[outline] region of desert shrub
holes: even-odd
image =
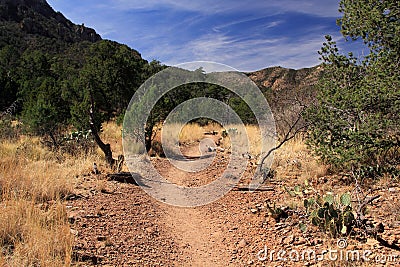
[[[355,58],[351,52],[347,55],[341,54],[331,37],[327,35],[327,41],[319,52],[323,61],[324,75],[318,86],[318,103],[314,106],[310,107],[306,116],[311,125],[308,143],[313,150],[325,162],[330,164],[335,169],[350,171],[360,171],[371,166],[377,169],[390,171],[400,164],[400,145],[398,136],[400,135],[400,90],[400,70],[398,66],[400,59],[399,21],[398,2],[393,0],[373,2],[362,0],[358,1],[342,0],[340,4],[340,10],[344,15],[338,22],[345,37],[353,39],[362,39],[370,51],[368,55],[361,59]],[[380,175],[376,171],[374,175]]]

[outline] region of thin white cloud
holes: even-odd
[[[213,29],[214,32],[220,32],[224,29],[233,26],[249,22],[253,22],[267,18],[264,16],[260,16],[262,17],[253,17],[240,20],[237,20],[215,26]],[[260,28],[267,29],[269,29],[277,26],[283,23],[283,20],[275,20],[277,21],[272,21],[267,23],[264,25],[260,25]]]
[[[161,6],[179,10],[191,11],[208,14],[222,13],[251,12],[258,14],[269,13],[267,14],[290,12],[296,12],[323,17],[335,17],[339,16],[338,9],[339,0],[333,0],[279,0],[258,1],[250,0],[224,0],[220,1],[210,0],[195,1],[179,0],[149,0],[145,1],[139,0],[114,0],[110,3],[114,7],[124,10],[133,9],[157,9]]]
[[[203,36],[184,45],[162,49],[157,48],[150,53],[166,59],[165,64],[174,65],[183,62],[201,60],[212,61],[228,65],[241,71],[253,71],[265,67],[278,65],[295,69],[314,66],[320,63],[318,59],[317,51],[320,49],[321,45],[324,40],[322,36],[311,38],[308,36],[298,41],[294,44],[285,38],[246,40],[237,40],[221,34]]]

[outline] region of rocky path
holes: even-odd
[[[214,224],[209,218],[207,211],[198,207],[178,207],[163,204],[161,207],[164,215],[163,219],[165,227],[172,236],[177,244],[182,254],[182,260],[185,266],[226,266],[230,259],[229,254],[224,251],[225,246],[223,238],[219,229],[219,225]],[[169,181],[178,185],[191,187],[204,185],[211,181],[209,173],[201,172],[196,174],[186,172],[174,166],[162,159],[159,163],[159,172]],[[191,158],[197,158],[196,160],[199,164],[208,165],[209,158],[201,158],[201,156],[207,155],[205,147],[192,146],[185,149],[184,155]]]
[[[90,175],[83,178],[78,188],[81,198],[70,200],[67,207],[69,210],[72,232],[76,235],[75,240],[74,255],[77,266],[97,265],[108,266],[229,266],[230,255],[220,222],[213,219],[216,214],[209,213],[209,209],[199,207],[187,208],[171,206],[157,201],[136,186],[109,181],[104,181],[105,177]],[[190,173],[185,172],[173,166],[165,159],[155,159],[154,163],[165,178],[174,183],[187,186],[196,186],[209,183],[210,173],[201,173],[195,177]],[[200,156],[197,147],[186,151],[192,157]],[[210,170],[218,174],[217,168],[215,167]],[[224,161],[220,157],[219,162]]]
[[[289,198],[287,192],[283,189],[283,185],[292,186],[299,183],[296,179],[275,181],[268,185],[275,190],[251,193],[232,190],[219,200],[201,207],[187,208],[171,206],[154,199],[137,186],[106,180],[105,176],[89,175],[78,177],[76,191],[78,197],[67,202],[72,231],[75,236],[74,251],[74,266],[283,266],[277,259],[258,259],[263,249],[292,251],[301,251],[312,249],[318,252],[328,249],[337,249],[336,241],[310,226],[305,233],[299,229],[299,221],[304,220],[294,211],[289,217],[278,222],[270,217],[265,203],[295,207],[303,204],[294,198]],[[369,208],[375,221],[382,221],[386,227],[383,237],[392,244],[398,244],[400,239],[400,221],[399,199],[400,187],[397,183],[380,187],[375,193],[383,196]],[[163,176],[173,183],[189,186],[197,186],[208,183],[220,175],[227,160],[227,156],[220,153],[207,170],[198,174],[186,173],[174,167],[165,159],[153,158],[153,163]],[[374,255],[398,255],[398,261],[369,265],[362,262],[331,262],[295,261],[285,262],[284,266],[400,266],[400,252],[389,249],[369,238],[365,244],[349,239],[348,249],[371,249]],[[338,185],[336,179],[323,179],[321,185],[314,186],[337,189]],[[192,156],[196,156],[195,150],[189,150]],[[384,204],[387,209],[379,208]]]
[[[221,253],[221,249],[225,246],[222,242],[222,238],[215,233],[219,233],[214,225],[204,217],[201,212],[195,208],[166,207],[165,224],[172,234],[176,242],[178,243],[182,253],[185,266],[226,266],[226,263],[229,262],[229,256],[224,253]]]

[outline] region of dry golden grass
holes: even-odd
[[[261,152],[261,140],[262,142],[261,133],[259,127],[254,125],[246,125],[246,129],[247,135],[249,139],[250,149],[250,153],[255,156],[259,155]]]
[[[320,177],[326,175],[327,167],[318,162],[308,149],[303,139],[301,137],[292,139],[287,142],[279,149],[274,152],[274,167],[290,169],[299,168],[302,170],[303,176],[311,178],[316,177]],[[204,132],[208,132],[215,131],[221,134],[223,130],[234,129],[238,129],[237,125],[229,125],[223,128],[217,123],[211,123],[202,127],[195,123],[191,123],[186,125],[180,130],[178,125],[170,128],[171,133],[165,133],[169,136],[180,131],[179,138],[180,143],[190,143],[197,142],[204,138]],[[262,139],[259,127],[255,125],[245,125],[246,131],[245,133],[236,132],[239,135],[244,135],[249,139],[250,153],[254,158],[259,158],[261,150],[261,145]],[[231,146],[231,141],[229,135],[223,138],[221,145],[224,148],[229,149]]]
[[[199,126],[200,125],[194,123],[190,123],[183,126],[182,129],[176,129],[179,130],[179,139],[180,143],[188,143],[200,141],[204,136],[204,134],[205,130]]]
[[[327,174],[328,167],[318,162],[308,149],[304,141],[301,137],[300,137],[289,140],[281,148],[275,151],[272,168],[277,170],[278,179],[287,179],[295,176],[298,178],[298,182],[302,183],[305,180],[311,181],[319,178]],[[185,125],[180,132],[180,143],[190,143],[197,142],[205,137],[203,132],[217,131],[220,135],[224,129],[218,123],[212,123],[203,127],[193,123]],[[236,133],[239,135],[244,135],[249,139],[250,153],[256,160],[260,160],[261,144],[261,135],[259,127],[254,125],[246,125],[246,133]],[[221,140],[221,147],[228,149],[231,147],[231,141],[229,135]],[[224,130],[233,129],[238,129],[238,127],[234,125],[227,125]],[[175,133],[180,130],[178,125],[176,128],[171,128]]]
[[[245,125],[245,132],[242,133],[238,131],[235,134],[240,136],[236,139],[240,142],[241,140],[244,142],[237,144],[240,146],[246,146],[246,140],[248,137],[249,153],[255,157],[261,153],[261,139],[260,130],[258,126],[254,125]],[[228,125],[224,128],[217,123],[212,123],[202,128],[206,131],[217,131],[220,135],[224,130],[229,132],[231,128],[232,129],[239,129],[238,125]],[[229,135],[221,139],[221,147],[226,149],[230,149],[232,144],[231,145],[231,140]],[[196,127],[201,129],[201,127],[195,124],[191,127]]]
[[[20,199],[18,200],[8,200],[0,203],[0,226],[0,245],[3,249],[3,253],[0,254],[0,263],[9,266],[67,266],[71,264],[72,246],[72,239],[69,226],[66,217],[66,211],[64,205],[58,202],[50,205],[45,209],[39,207],[30,201]]]
[[[16,198],[31,199],[36,202],[43,202],[52,200],[56,200],[71,193],[73,189],[73,185],[68,177],[71,178],[68,174],[68,170],[64,169],[62,165],[53,162],[43,161],[29,162],[16,158],[12,158],[7,161],[1,160],[0,163],[0,168],[2,175],[0,178],[0,184],[2,188],[2,197],[6,199],[11,198]]]
[[[178,139],[180,144],[188,144],[192,143],[197,142],[204,138],[205,129],[194,123],[187,123],[182,128],[180,124],[168,124],[168,127],[162,127],[161,125],[157,126],[156,136],[155,140],[159,141],[163,138],[166,139],[162,141],[168,141],[173,140],[178,133]]]
[[[278,177],[285,179],[295,176],[299,176],[300,183],[306,179],[310,181],[321,177],[327,174],[328,167],[318,162],[306,145],[304,140],[300,137],[289,140],[281,148],[275,151],[272,168],[278,171]],[[220,135],[224,129],[218,123],[211,123],[202,127],[194,123],[185,125],[182,129],[171,127],[172,131],[171,135],[176,132],[180,131],[179,140],[182,143],[190,143],[197,142],[205,137],[203,132],[217,131]],[[250,153],[256,160],[260,160],[261,146],[262,139],[259,127],[255,125],[246,125],[246,133],[237,132],[238,135],[243,135],[249,139]],[[229,135],[221,140],[221,147],[228,149],[231,147],[231,141]],[[224,130],[233,129],[238,129],[237,125],[227,125]]]
[[[39,139],[22,137],[18,140],[0,142],[0,192],[0,266],[69,266],[71,262],[72,248],[72,237],[67,219],[67,215],[63,198],[73,192],[75,179],[78,174],[87,173],[93,162],[100,161],[101,156],[96,154],[90,155],[81,154],[78,158],[49,151],[41,146]]]
[[[200,125],[196,124],[193,124],[197,127],[204,129],[204,131],[209,132],[214,130],[215,131],[221,131],[223,128],[219,123],[215,122],[211,122],[206,125],[202,127]]]
[[[328,167],[321,163],[313,156],[311,151],[307,147],[303,139],[301,137],[292,139],[287,142],[279,149],[275,151],[274,156],[274,161],[272,165],[272,168],[277,171],[277,179],[285,179],[293,177],[297,177],[298,183],[303,183],[305,180],[312,181],[326,175],[328,170]]]

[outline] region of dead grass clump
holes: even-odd
[[[2,199],[19,198],[32,200],[36,202],[42,202],[60,199],[69,194],[73,191],[72,174],[73,169],[66,169],[63,165],[56,162],[40,160],[31,162],[17,157],[10,157],[5,159],[0,159],[0,184],[2,191]]]
[[[71,262],[73,240],[67,218],[67,213],[63,202],[64,197],[72,193],[78,176],[89,173],[92,168],[93,162],[97,162],[99,169],[103,168],[104,157],[102,152],[90,151],[72,148],[74,153],[67,153],[62,149],[53,151],[43,146],[40,138],[21,136],[14,139],[0,140],[0,266],[69,266]],[[102,133],[102,138],[111,145],[115,153],[122,153],[121,126],[117,126],[115,122],[106,124]],[[99,181],[98,190],[104,190],[105,186],[104,181]]]
[[[250,153],[255,156],[260,154],[261,152],[261,144],[262,140],[260,128],[258,126],[254,125],[246,125],[246,131],[249,138],[250,149]]]
[[[214,128],[211,126],[207,127],[212,131],[216,131],[223,135],[222,132],[225,132],[226,136],[222,136],[221,145],[224,149],[230,149],[232,145],[230,136],[235,134],[239,142],[243,141],[243,143],[239,143],[238,146],[244,147],[248,139],[249,152],[253,157],[257,157],[260,155],[262,142],[261,133],[259,127],[256,125],[245,125],[245,132],[239,132],[239,127],[236,125],[227,125],[224,129],[218,124],[213,124]]]
[[[170,141],[176,138],[178,138],[180,144],[188,144],[192,143],[197,142],[204,138],[204,134],[205,130],[199,125],[195,123],[187,123],[182,128],[180,124],[170,124],[166,127],[164,126],[161,131],[159,131],[156,137],[156,140],[166,142]],[[165,138],[165,141],[160,139]]]
[[[63,162],[59,162],[54,153],[41,146],[39,139],[22,138],[18,140],[9,140],[0,142],[0,151],[2,155],[0,162],[0,266],[68,266],[71,261],[72,241],[65,207],[61,200],[67,195],[73,192],[74,175],[83,168],[79,163],[83,160],[75,158],[68,158]]]
[[[41,145],[39,138],[34,138],[26,139],[28,138],[24,138],[19,140],[15,143],[16,147],[12,147],[11,144],[9,148],[15,148],[15,151],[11,151],[13,155],[14,155],[19,158],[32,161],[44,160],[49,158],[51,153]],[[4,143],[1,145],[4,146]]]
[[[109,143],[114,154],[117,155],[123,154],[122,137],[122,125],[118,125],[115,121],[109,121],[111,122],[107,122],[102,125],[102,130],[100,134],[101,139],[106,143]],[[98,148],[97,147],[97,153],[102,155],[102,151]]]
[[[279,149],[275,151],[274,158],[274,162],[272,168],[278,170],[278,177],[286,178],[295,176],[301,179],[297,182],[302,182],[302,180],[312,180],[326,175],[328,171],[328,166],[324,165],[318,161],[312,154],[307,147],[307,146],[302,138],[294,138],[286,143]]]
[[[223,127],[218,123],[213,121],[211,122],[210,122],[203,126],[201,126],[198,124],[197,123],[193,125],[197,125],[198,127],[202,127],[203,130],[204,128],[204,131],[208,132],[215,131],[219,131],[219,132],[223,130]]]
[[[64,205],[58,202],[51,205],[45,210],[40,208],[31,201],[21,200],[8,200],[0,203],[0,241],[0,246],[3,248],[0,254],[0,263],[10,266],[68,266],[71,262],[71,258],[72,238],[67,220],[66,210]]]

